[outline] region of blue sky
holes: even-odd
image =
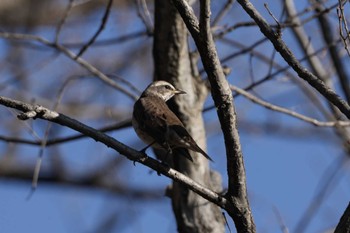
[[[258,232],[281,232],[279,216],[292,233],[305,211],[326,180],[337,170],[337,175],[331,182],[332,186],[323,200],[318,211],[304,232],[322,232],[336,225],[348,203],[350,194],[348,164],[343,162],[342,167],[333,165],[345,155],[342,146],[330,129],[319,128],[254,104],[240,96],[235,101],[242,147],[246,169],[249,198]],[[170,179],[160,176],[139,164],[134,166],[132,162],[125,160],[122,167],[115,171],[115,179],[135,187],[159,190],[159,199],[138,201],[103,190],[71,186],[48,184],[39,180],[38,188],[30,200],[26,200],[31,185],[30,181],[22,181],[0,178],[0,206],[3,211],[0,217],[0,231],[5,233],[36,232],[96,232],[102,221],[111,216],[115,216],[115,223],[105,224],[114,232],[128,233],[137,232],[176,232],[175,220],[172,212],[170,199],[164,196],[163,190],[171,183]],[[79,110],[65,113],[93,127],[101,127],[130,117],[133,101],[97,80],[89,78],[76,81],[66,89],[62,104],[72,104],[72,99],[86,110],[92,109],[93,115],[79,115]],[[152,38],[142,37],[123,44],[103,47],[91,47],[84,56],[87,61],[94,61],[97,68],[109,67],[105,73],[115,72],[131,81],[139,90],[143,90],[151,81],[153,68],[152,59]],[[22,84],[10,83],[0,94],[11,97],[18,97],[18,93],[22,93],[22,100],[34,100],[48,107],[52,107],[62,81],[67,79],[67,73],[86,74],[87,72],[62,55],[51,61],[41,69],[36,69],[28,78],[26,89],[20,89]],[[47,148],[44,153],[43,171],[50,171],[50,164],[56,161],[52,155],[59,154],[69,169],[77,174],[85,174],[107,161],[111,161],[121,155],[90,139],[83,139],[52,148]],[[295,85],[283,75],[281,75],[255,89],[253,93],[266,100],[313,117],[320,117],[310,103]],[[221,174],[223,179],[223,188],[227,185],[226,162],[223,140],[215,110],[203,113],[207,131],[208,153],[216,161],[209,166]],[[143,29],[143,25],[133,8],[115,10],[99,39],[112,38]],[[63,42],[84,41],[93,34],[101,16],[100,12],[89,15],[87,22],[81,22],[74,18],[69,20],[61,35]],[[228,61],[226,65],[233,68],[228,80],[235,85],[244,87],[252,81],[249,75],[249,55]],[[14,162],[20,166],[24,164],[34,167],[39,148],[31,146],[19,146],[17,150],[18,156]],[[4,108],[0,106],[0,116],[4,119],[0,129],[0,135],[7,135],[9,131],[7,127],[12,121],[24,126],[13,135],[34,139],[26,130],[23,122],[19,122]],[[109,133],[114,137],[124,143],[137,149],[143,147],[132,128]],[[234,31],[231,36],[249,46],[262,36],[257,28],[250,28],[243,31]],[[229,25],[250,19],[248,17],[234,18],[238,14],[242,14],[242,9],[236,4],[224,19],[225,23]],[[51,52],[30,51],[24,54],[25,58],[32,58],[29,67],[46,59]],[[268,67],[253,57],[251,63],[255,65],[254,78],[259,79],[268,73]],[[42,27],[32,32],[52,40],[55,31],[53,27]],[[219,55],[223,57],[238,50],[218,41]],[[72,130],[55,127],[54,138],[75,134]],[[294,43],[290,33],[286,30],[284,37],[298,57],[300,52]],[[2,64],[6,64],[7,44],[0,38],[1,48],[0,57]],[[271,57],[272,47],[268,41],[256,49]],[[0,141],[0,157],[4,158],[12,145]],[[31,123],[39,135],[43,134],[42,126],[46,124],[37,120]],[[1,71],[4,78],[0,83],[10,80],[13,76],[9,69]],[[268,0],[271,11],[280,12],[279,6]],[[115,65],[126,64],[113,70],[107,64],[112,58]],[[254,1],[260,11],[264,11],[263,2]],[[277,54],[275,60],[281,64],[286,65]],[[228,218],[230,228],[235,229],[232,220]],[[209,95],[206,105],[209,106],[212,102]],[[133,57],[125,57],[134,49]],[[101,57],[105,62],[98,63],[97,57]],[[303,9],[303,3],[298,2],[298,8]],[[145,54],[149,59],[138,60]],[[311,28],[315,25],[310,23],[305,26]],[[269,127],[268,123],[281,128]],[[141,44],[145,50],[137,49]],[[269,17],[265,11],[264,16]]]

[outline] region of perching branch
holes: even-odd
[[[67,127],[79,132],[92,138],[119,152],[121,154],[125,156],[130,160],[140,163],[152,169],[158,173],[166,176],[184,185],[188,188],[209,201],[214,203],[222,208],[227,209],[229,208],[228,203],[225,197],[205,187],[179,172],[163,164],[141,152],[135,150],[131,148],[111,137],[78,121],[57,112],[51,111],[51,110],[39,105],[34,105],[15,100],[5,97],[0,96],[0,105],[19,110],[21,113],[17,117],[21,120],[26,120],[30,118],[36,119],[38,118],[56,123]]]

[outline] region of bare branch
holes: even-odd
[[[146,28],[146,30],[148,35],[152,35],[154,30],[154,28],[152,24],[152,21],[149,10],[148,11],[147,3],[144,1],[146,0],[135,0],[137,7],[138,14],[144,24]]]
[[[132,99],[135,100],[139,97],[131,93],[108,77],[95,67],[93,66],[85,60],[80,57],[79,56],[76,60],[76,55],[65,47],[61,45],[53,43],[39,36],[28,34],[10,33],[4,32],[0,32],[0,37],[8,39],[20,40],[25,41],[35,41],[40,43],[44,45],[55,49],[61,52],[71,59],[73,60],[83,67],[87,70],[94,75],[95,75],[104,82],[125,94]]]
[[[249,91],[270,80],[276,76],[282,73],[287,71],[290,67],[291,66],[287,65],[283,67],[278,67],[279,69],[263,78],[243,88],[245,91]],[[230,59],[234,58],[242,53],[246,53],[251,52],[252,49],[259,44],[267,40],[264,38],[256,42],[251,46],[247,47],[245,47],[240,51],[236,53],[230,55],[224,58],[225,62]],[[301,57],[300,61],[304,61],[308,59],[311,56],[315,56],[320,53],[328,49],[328,46],[323,47],[325,48],[321,48],[316,51],[312,54],[306,55],[302,58]],[[214,107],[216,106],[210,106],[206,108],[205,107],[204,111],[209,111],[216,108]],[[337,42],[332,43],[332,45],[340,42],[340,40],[336,41]],[[240,94],[236,94],[232,97],[236,97]],[[228,42],[232,43],[232,40]],[[229,40],[224,40],[227,41]],[[302,81],[304,80],[299,80]]]
[[[222,18],[228,13],[232,6],[235,1],[236,0],[227,0],[226,4],[224,4],[222,8],[217,15],[213,20],[212,25],[212,27],[215,27]]]
[[[338,4],[337,11],[339,26],[339,33],[344,45],[344,47],[347,52],[348,56],[350,56],[349,46],[350,40],[350,33],[346,18],[344,12],[344,7],[347,2],[347,1],[338,0]]]
[[[338,224],[334,232],[335,233],[345,233],[350,232],[350,202],[347,207]]]
[[[145,190],[144,186],[141,188],[137,188],[127,187],[119,182],[111,182],[110,178],[107,183],[105,179],[96,179],[96,176],[72,177],[72,173],[70,173],[69,177],[52,171],[45,171],[40,177],[40,183],[51,183],[68,186],[74,186],[91,190],[93,188],[104,190],[112,193],[121,197],[124,197],[128,199],[132,198],[139,199],[145,201],[159,201],[159,199],[162,195],[162,190],[160,189]],[[4,179],[10,178],[11,179],[16,179],[24,181],[30,181],[32,178],[33,169],[32,166],[22,166],[20,169],[16,164],[15,166],[8,163],[0,163],[0,176]]]
[[[81,139],[88,137],[87,135],[81,134],[71,135],[73,136],[64,137],[60,138],[48,139],[46,143],[46,146],[52,146],[76,140]],[[2,141],[15,143],[26,144],[36,146],[40,146],[42,142],[41,141],[40,139],[33,141],[34,140],[29,140],[18,138],[2,136],[0,136],[0,140]],[[127,120],[108,126],[98,129],[97,130],[101,132],[108,132],[132,126],[131,125],[131,119],[127,119]]]
[[[345,96],[348,103],[350,103],[350,84],[348,79],[348,75],[346,71],[346,69],[335,45],[331,45],[333,46],[329,46],[329,50],[331,58],[331,62],[332,62],[337,73],[344,95]],[[334,33],[331,26],[331,23],[326,14],[323,14],[319,15],[318,19],[325,43],[328,44],[332,44],[335,39],[333,36]],[[321,3],[317,2],[315,4],[315,8],[316,12],[321,12],[324,8]]]
[[[50,121],[75,130],[92,138],[119,152],[121,154],[125,156],[130,160],[138,162],[174,180],[179,182],[204,198],[225,209],[229,209],[230,207],[225,197],[205,187],[179,172],[163,164],[141,152],[135,150],[131,148],[111,137],[80,122],[62,114],[52,111],[39,105],[32,105],[5,97],[0,96],[0,105],[2,105],[22,111],[23,112],[17,116],[21,120],[26,120],[30,118],[38,118]]]
[[[294,231],[293,232],[303,233],[309,225],[311,221],[316,215],[324,201],[326,197],[330,195],[330,194],[337,189],[335,188],[339,183],[341,176],[343,176],[343,170],[342,168],[346,166],[349,161],[347,156],[343,156],[338,159],[334,160],[334,162],[330,164],[324,173],[319,180],[318,189],[319,191],[316,192],[312,198],[312,200],[304,212],[301,216],[299,221]]]
[[[230,89],[217,54],[210,26],[210,0],[200,0],[200,18],[199,22],[192,9],[185,0],[173,0],[173,2],[179,12],[192,36],[195,42],[199,52],[211,86],[211,92],[213,97],[224,136],[226,149],[228,177],[229,180],[228,189],[226,196],[232,205],[228,212],[234,221],[238,232],[255,232],[255,226],[247,197],[246,188],[246,181],[244,165],[239,136],[237,128],[236,115],[233,100],[232,93]]]
[[[271,41],[275,48],[281,55],[290,66],[297,72],[299,77],[305,80],[330,102],[336,106],[340,111],[350,119],[350,106],[340,97],[322,81],[319,79],[305,68],[300,63],[278,34],[276,34],[266,21],[255,8],[251,2],[247,0],[237,0],[243,8],[257,24],[264,35]]]
[[[171,1],[173,2],[183,19],[185,23],[193,38],[195,38],[198,40],[200,30],[199,26],[199,22],[193,11],[192,7],[189,5],[187,1],[180,1],[175,0]]]
[[[69,3],[65,11],[63,16],[58,25],[56,29],[55,42],[57,45],[59,38],[59,36],[65,22],[66,21],[69,14],[73,6],[74,0],[69,0]]]
[[[288,15],[291,23],[294,23],[301,26],[295,27],[293,27],[292,30],[296,38],[299,45],[303,50],[306,56],[305,56],[312,69],[313,72],[321,79],[326,82],[329,76],[323,66],[320,60],[317,56],[312,56],[312,54],[315,54],[315,50],[302,26],[303,25],[297,14],[294,3],[294,0],[286,0],[285,3],[285,8]]]
[[[107,22],[110,11],[113,1],[114,0],[109,0],[105,10],[105,12],[102,18],[102,20],[100,26],[96,32],[92,37],[80,50],[77,54],[75,58],[76,59],[77,59],[87,50],[89,46],[93,44],[99,35],[105,27],[105,26]]]
[[[349,127],[350,125],[350,121],[335,121],[323,122],[319,121],[316,119],[303,115],[288,109],[275,105],[274,105],[259,98],[253,95],[246,91],[235,86],[231,85],[231,89],[236,92],[245,97],[251,101],[260,105],[268,109],[275,111],[280,112],[285,114],[296,118],[319,127],[337,127],[335,126],[344,127]]]

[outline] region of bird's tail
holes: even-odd
[[[212,158],[202,150],[199,152],[205,157],[212,162],[214,162]]]
[[[193,162],[193,159],[187,149],[183,148],[175,148],[177,149],[173,149],[173,154],[179,154],[183,156],[192,162]]]
[[[197,152],[201,153],[201,154],[209,160],[213,162],[214,162],[211,157],[198,146],[196,146]]]

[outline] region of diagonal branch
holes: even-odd
[[[250,1],[246,0],[237,0],[243,8],[257,24],[264,35],[271,41],[275,48],[281,55],[288,64],[297,72],[298,76],[306,81],[322,95],[330,102],[334,105],[345,115],[350,119],[350,106],[331,89],[321,80],[305,68],[301,64],[279,35],[272,29],[264,18],[263,18]]]
[[[350,230],[350,203],[349,203],[339,222],[334,232],[335,233],[342,233],[349,232]]]
[[[95,140],[100,142],[124,155],[130,160],[138,162],[158,172],[156,173],[162,174],[182,184],[199,195],[208,200],[225,209],[227,209],[227,202],[226,198],[196,182],[183,174],[163,164],[141,152],[135,150],[118,141],[112,137],[109,136],[76,120],[64,115],[50,110],[40,105],[34,105],[15,100],[5,97],[0,96],[0,105],[16,109],[23,112],[17,116],[20,120],[26,120],[30,118],[36,119],[38,118],[53,122],[72,129],[90,137]]]
[[[76,56],[73,52],[62,45],[54,43],[53,43],[42,37],[34,35],[28,34],[12,33],[4,32],[0,32],[0,38],[1,38],[24,41],[30,41],[37,42],[48,47],[49,47],[53,48],[67,56],[69,58],[73,60],[91,73],[110,86],[120,91],[125,94],[130,98],[134,100],[135,100],[139,97],[130,92],[126,89],[108,77],[95,67],[93,66],[85,60],[80,57],[76,58]]]
[[[87,138],[87,135],[86,135],[78,133],[77,134],[65,137],[54,138],[52,139],[48,139],[46,143],[46,147],[52,146],[85,138]],[[35,140],[31,140],[20,138],[11,137],[5,136],[0,135],[0,141],[2,141],[14,143],[31,145],[36,146],[40,146],[42,142],[41,141],[40,139]],[[123,121],[98,129],[98,131],[103,132],[108,132],[126,128],[131,126],[131,119],[126,119],[128,120]]]
[[[318,120],[301,114],[285,108],[272,104],[261,99],[257,97],[242,89],[232,85],[230,85],[231,89],[241,95],[245,97],[251,101],[264,107],[268,109],[286,114],[306,122],[315,125],[313,126],[326,127],[350,127],[350,121],[329,121],[323,122]]]
[[[234,221],[238,232],[256,232],[255,225],[247,196],[246,183],[246,178],[244,165],[239,136],[237,128],[237,122],[232,93],[224,73],[218,56],[210,26],[210,0],[200,0],[200,20],[198,20],[189,4],[184,0],[172,0],[191,34],[195,42],[201,57],[202,62],[210,83],[212,96],[216,107],[219,120],[224,136],[227,160],[228,182],[228,191],[226,195],[230,205],[229,209],[226,209]]]
[[[100,27],[98,29],[92,37],[80,50],[77,54],[75,59],[79,58],[88,48],[90,46],[93,44],[99,35],[105,27],[110,11],[113,1],[114,0],[109,0],[109,1],[106,7],[105,12],[101,21]]]
[[[327,15],[325,14],[320,14],[318,18],[318,20],[323,37],[324,40],[327,45],[331,45],[329,47],[329,51],[331,59],[330,60],[333,64],[339,79],[341,86],[342,90],[347,101],[350,102],[350,89],[349,84],[348,75],[346,71],[346,67],[342,59],[339,55],[339,51],[335,45],[333,45],[333,40],[334,42],[336,38],[332,35],[334,35],[334,31],[332,31],[331,23]],[[321,3],[317,2],[316,1],[315,7],[315,11],[318,13],[324,10],[324,9]]]

